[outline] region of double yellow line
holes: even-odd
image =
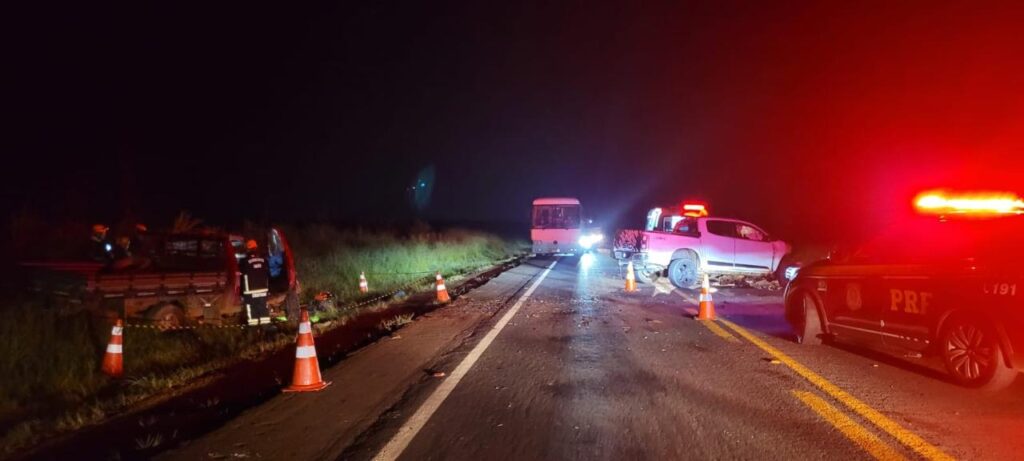
[[[784,353],[733,322],[720,318],[719,321],[817,387],[822,391],[883,431],[925,459],[936,461],[945,461],[954,459],[916,434],[904,428],[895,421],[853,396]],[[881,460],[903,460],[903,456],[879,438],[812,392],[793,390],[793,395],[831,424],[848,438],[874,457]],[[714,322],[700,322],[709,324]]]
[[[945,461],[954,459],[922,438],[858,399],[737,324],[723,318],[718,318],[720,322],[816,386],[828,395],[885,432],[924,458],[933,461]],[[884,460],[901,460],[905,458],[895,450],[868,430],[847,416],[823,399],[811,392],[792,390],[793,395],[852,441],[877,459]],[[715,321],[698,321],[716,335],[730,342],[740,343],[739,339],[723,328]],[[698,302],[692,296],[680,291],[673,291],[689,302]],[[687,311],[695,316],[697,312],[692,308],[686,307]]]

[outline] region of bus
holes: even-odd
[[[585,226],[580,201],[575,198],[558,197],[534,199],[533,204],[531,235],[533,250],[536,255],[578,254],[591,249],[601,238],[597,235],[590,235],[585,232]]]

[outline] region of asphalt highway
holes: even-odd
[[[713,294],[720,320],[709,322],[695,320],[697,293],[659,283],[641,284],[639,292],[625,293],[620,267],[605,254],[531,260],[324,371],[325,378],[336,384],[317,394],[281,394],[217,430],[165,453],[163,459],[238,457],[285,459],[473,460],[482,459],[1017,459],[1024,447],[1024,382],[996,394],[960,388],[946,380],[937,365],[929,360],[895,357],[841,344],[806,346],[794,343],[782,318],[781,292],[722,287]]]

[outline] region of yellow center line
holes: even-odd
[[[713,321],[698,321],[716,335],[728,341],[738,343],[741,341],[719,325]],[[696,302],[696,300],[684,293],[680,291],[674,290],[673,292],[689,302]],[[696,317],[698,313],[698,311],[690,307],[683,307],[684,311]]]
[[[906,458],[897,452],[893,448],[820,397],[811,392],[792,390],[792,394],[800,400],[849,439],[876,459],[887,461],[905,460]]]
[[[954,458],[932,445],[922,438],[840,388],[738,325],[722,318],[721,321],[741,336],[774,357],[823,391],[884,431],[923,457],[930,460],[953,460]]]
[[[737,338],[724,329],[714,321],[706,320],[699,320],[698,323],[703,325],[715,334],[731,342],[740,343],[741,341]]]

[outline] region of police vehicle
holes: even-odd
[[[835,257],[803,267],[788,286],[784,296],[787,320],[802,343],[815,344],[826,338],[846,340],[911,357],[940,356],[953,381],[967,387],[998,389],[1009,385],[1024,368],[1024,215],[1024,201],[1014,196],[956,196],[945,193],[925,193],[915,201],[918,215],[873,239],[851,254]]]

